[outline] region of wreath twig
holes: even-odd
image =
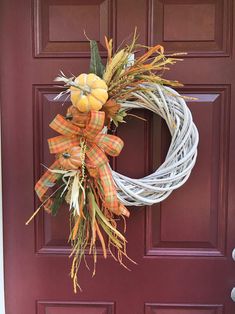
[[[162,201],[170,195],[172,191],[178,188],[184,184],[190,175],[192,169],[196,161],[197,155],[197,149],[199,138],[198,131],[192,119],[192,115],[183,98],[172,88],[153,83],[148,85],[152,90],[136,91],[133,95],[136,100],[122,102],[121,106],[128,109],[135,108],[140,108],[147,109],[160,116],[165,120],[169,129],[172,139],[166,158],[162,165],[151,174],[145,177],[138,179],[133,179],[112,170],[112,174],[116,185],[119,200],[125,205],[139,206],[148,205],[152,205]]]

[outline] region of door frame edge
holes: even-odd
[[[2,196],[2,149],[0,149],[0,313],[5,314],[5,295],[4,276],[4,256],[3,237],[3,215]],[[2,147],[1,144],[1,126],[0,129],[0,147]]]

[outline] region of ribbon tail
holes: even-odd
[[[40,200],[42,201],[44,196],[51,184],[55,183],[57,180],[61,175],[50,171],[51,170],[58,168],[59,168],[59,162],[57,159],[50,167],[42,176],[37,182],[35,186],[35,190]]]
[[[108,163],[104,163],[104,164],[100,166],[99,171],[100,180],[103,190],[104,202],[104,206],[117,215],[124,215],[128,217],[129,217],[129,212],[124,205],[120,203],[117,197],[117,194],[116,190],[112,176],[112,174],[109,166]]]

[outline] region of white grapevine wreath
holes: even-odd
[[[62,204],[66,204],[70,214],[70,233],[69,240],[71,244],[73,260],[70,273],[75,293],[79,287],[77,274],[81,263],[87,254],[93,256],[94,267],[93,274],[95,274],[97,258],[97,240],[100,244],[105,259],[108,252],[125,267],[123,259],[130,260],[126,251],[126,238],[118,229],[118,221],[115,217],[120,216],[124,219],[131,215],[125,205],[139,206],[155,204],[165,199],[188,179],[197,157],[198,133],[196,126],[193,122],[191,113],[184,100],[175,90],[169,87],[182,86],[179,82],[166,80],[162,76],[169,66],[180,60],[177,55],[165,56],[163,47],[159,45],[148,47],[137,44],[137,36],[135,31],[132,42],[114,53],[112,39],[104,38],[107,51],[107,63],[103,65],[96,41],[90,40],[91,52],[90,73],[83,73],[78,76],[66,77],[62,71],[60,76],[55,79],[64,83],[63,90],[55,99],[65,95],[71,100],[71,105],[68,109],[66,116],[58,114],[49,125],[58,135],[48,140],[50,154],[55,154],[55,161],[39,179],[36,183],[35,190],[41,204],[26,223],[27,225],[42,207],[51,214],[56,215]],[[130,109],[141,108],[149,110],[163,118],[166,122],[172,137],[171,143],[165,161],[155,172],[141,179],[133,179],[116,172],[111,169],[107,155],[115,157],[119,155],[125,143],[119,137],[103,131],[111,128],[112,124],[118,125],[123,122]],[[135,59],[134,54],[144,47],[144,53]]]
[[[113,177],[116,184],[119,199],[123,204],[136,206],[151,205],[162,201],[170,195],[172,191],[180,187],[186,182],[196,161],[197,153],[197,147],[199,138],[197,128],[193,122],[191,113],[184,100],[176,91],[171,88],[157,84],[151,84],[151,91],[138,91],[132,94],[138,99],[135,101],[127,101],[122,103],[122,107],[129,108],[145,108],[162,117],[166,122],[172,137],[171,143],[164,163],[153,173],[140,179],[133,179],[119,173],[112,171]]]

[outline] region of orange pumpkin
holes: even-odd
[[[89,117],[89,113],[88,112],[84,113],[80,112],[76,107],[72,106],[70,106],[67,111],[66,118],[70,120],[71,122],[75,124],[81,128],[85,128],[87,121]]]
[[[74,146],[62,154],[60,155],[58,159],[61,166],[64,170],[75,170],[79,169],[82,165],[81,156],[81,148],[78,146]],[[98,176],[98,169],[88,160],[87,159],[85,163],[87,168],[90,175],[91,176],[97,178]]]
[[[67,151],[60,155],[59,159],[58,159],[62,168],[66,170],[76,170],[81,167],[82,163],[81,158],[81,148],[78,146],[74,146]]]

